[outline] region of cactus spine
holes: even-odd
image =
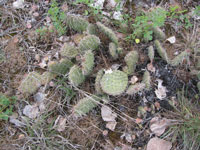
[[[167,55],[166,50],[162,47],[161,43],[157,40],[155,40],[155,45],[159,55],[160,55],[160,57],[168,63],[169,63],[169,59]]]
[[[75,86],[79,86],[80,84],[84,82],[85,78],[85,77],[82,73],[81,68],[80,70],[79,66],[75,65],[70,69],[69,76],[68,77],[71,84]]]
[[[100,40],[97,36],[93,35],[89,35],[85,37],[80,41],[79,46],[80,50],[82,51],[89,50],[93,50],[97,49],[100,44]]]
[[[82,67],[82,71],[83,75],[87,76],[88,75],[92,72],[94,65],[94,55],[90,49],[89,51],[88,51],[84,54],[82,64],[81,62]]]
[[[113,71],[112,73],[108,73],[104,74],[100,82],[102,90],[106,93],[110,95],[114,95],[113,96],[122,94],[125,90],[127,86],[128,82],[128,78],[127,74],[121,71],[117,70]]]
[[[86,31],[87,28],[89,23],[88,22],[88,21],[78,16],[72,15],[68,15],[70,14],[66,15],[66,17],[65,22],[67,26],[71,29],[73,29],[73,30],[78,32],[81,33],[84,31]]]
[[[101,23],[99,22],[95,23],[97,24],[98,29],[106,35],[111,41],[117,45],[118,45],[118,39],[114,32],[110,29]]]

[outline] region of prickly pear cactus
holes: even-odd
[[[171,59],[170,63],[172,66],[176,66],[182,63],[184,59],[185,58],[190,54],[186,51],[181,52],[179,55],[177,55],[172,61]]]
[[[145,83],[137,83],[133,85],[131,85],[129,86],[126,92],[126,94],[131,95],[135,94],[145,89]]]
[[[136,64],[138,61],[138,57],[139,57],[137,52],[135,51],[130,51],[125,57],[124,59],[127,65],[127,67],[124,67],[124,71],[129,75],[133,74],[135,70]]]
[[[85,78],[86,77],[82,74],[82,70],[78,67],[80,66],[75,65],[70,69],[69,76],[68,77],[71,84],[75,86],[77,86],[84,82]]]
[[[161,43],[157,40],[155,40],[155,45],[159,55],[160,55],[160,57],[168,63],[169,63],[169,59],[165,49],[162,47]]]
[[[104,73],[103,69],[102,69],[98,71],[96,76],[95,83],[95,90],[97,95],[99,95],[103,94],[103,92],[101,88],[100,82],[104,74]]]
[[[114,32],[110,29],[101,23],[99,22],[96,23],[98,28],[100,31],[101,32],[103,32],[111,41],[117,45],[118,45],[118,39]]]
[[[51,62],[48,66],[49,71],[57,75],[65,75],[69,70],[72,66],[73,64],[70,60],[66,58],[67,59],[63,59],[59,62]]]
[[[19,87],[19,91],[23,94],[24,94],[25,97],[27,97],[32,94],[36,92],[37,90],[41,85],[42,76],[36,72],[30,72],[22,81]]]
[[[148,49],[148,55],[150,59],[151,63],[153,62],[155,53],[154,50],[153,46],[149,46]]]
[[[93,35],[89,35],[85,37],[80,41],[79,46],[79,47],[81,51],[90,50],[94,50],[98,48],[100,44],[100,40],[97,36]]]
[[[128,82],[128,78],[127,74],[121,71],[117,70],[116,70],[109,73],[105,73],[102,78],[100,82],[102,90],[106,93],[110,95],[114,95],[113,96],[122,94],[125,90],[127,86]]]
[[[68,14],[67,16],[66,14],[65,22],[67,26],[71,29],[73,29],[73,30],[78,32],[81,33],[84,31],[86,31],[87,28],[89,24],[89,22],[83,18],[79,17],[80,16],[72,15]]]
[[[93,24],[89,24],[87,28],[87,33],[92,35],[96,35],[97,33],[97,27]]]
[[[43,85],[47,84],[53,79],[57,76],[53,73],[47,71],[42,74],[41,84]]]
[[[82,71],[83,75],[87,76],[92,72],[94,65],[94,55],[91,50],[90,50],[86,52],[83,57],[83,60],[81,64],[82,68]]]
[[[79,101],[73,108],[73,114],[77,117],[85,115],[90,111],[97,106],[100,100],[100,98],[97,98],[93,96],[94,97],[86,97],[80,100]]]
[[[145,85],[145,89],[149,90],[151,87],[151,78],[150,73],[146,70],[143,76],[142,84],[143,82]]]
[[[157,39],[162,40],[162,41],[166,39],[166,36],[164,32],[158,27],[153,26],[153,28],[152,29],[156,40]]]
[[[117,47],[115,43],[111,42],[109,45],[109,51],[110,55],[114,58],[112,59],[117,59],[118,58]]]
[[[61,49],[60,54],[62,57],[73,58],[77,56],[79,52],[77,48],[76,48],[72,45],[68,43],[64,43],[64,44]]]

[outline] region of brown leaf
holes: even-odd
[[[151,139],[150,140],[147,145],[147,150],[170,150],[172,147],[172,143],[156,137]]]

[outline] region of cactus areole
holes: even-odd
[[[113,71],[114,72],[104,74],[102,78],[100,83],[101,85],[101,87],[103,91],[104,92],[110,95],[114,95],[113,96],[122,94],[126,89],[128,82],[128,75],[125,73],[121,71],[117,70]]]

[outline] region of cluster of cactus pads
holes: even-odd
[[[99,37],[96,35],[100,32],[106,35],[110,41],[109,46],[108,44],[109,50],[108,51],[114,60],[119,58],[119,56],[123,53],[122,48],[119,47],[118,39],[114,32],[103,24],[99,22],[95,24],[91,24],[86,20],[78,16],[72,15],[66,15],[66,24],[68,28],[76,32],[85,34],[77,46],[75,46],[69,43],[65,43],[61,49],[60,54],[62,58],[59,62],[51,62],[48,66],[48,70],[41,75],[36,72],[32,72],[27,75],[23,80],[19,88],[20,92],[27,96],[33,94],[41,85],[46,84],[57,76],[60,75],[68,75],[68,79],[71,85],[76,86],[80,86],[91,74],[93,70],[95,63],[95,57],[96,50],[98,50],[101,43]],[[78,102],[73,108],[73,113],[79,116],[85,115],[92,109],[98,105],[101,101],[101,97],[105,95],[105,94],[115,96],[122,94],[126,94],[131,95],[135,94],[145,89],[148,90],[152,87],[150,83],[151,79],[150,73],[145,70],[142,81],[138,83],[132,84],[128,83],[128,77],[133,75],[137,64],[139,55],[136,51],[129,51],[124,58],[125,65],[122,70],[115,70],[105,71],[103,68],[97,72],[95,82],[95,89],[96,93],[93,93],[94,96],[84,98],[78,101]],[[159,41],[155,39],[155,46],[159,54],[165,61],[173,66],[179,65],[184,58],[188,56],[188,52],[183,52],[172,60],[169,59],[165,50]],[[148,55],[152,64],[154,57],[154,49],[152,45],[148,50]],[[159,29],[155,29],[156,35],[161,36],[164,38],[162,34],[159,35],[158,30]],[[82,59],[79,60],[75,59],[77,56]]]

